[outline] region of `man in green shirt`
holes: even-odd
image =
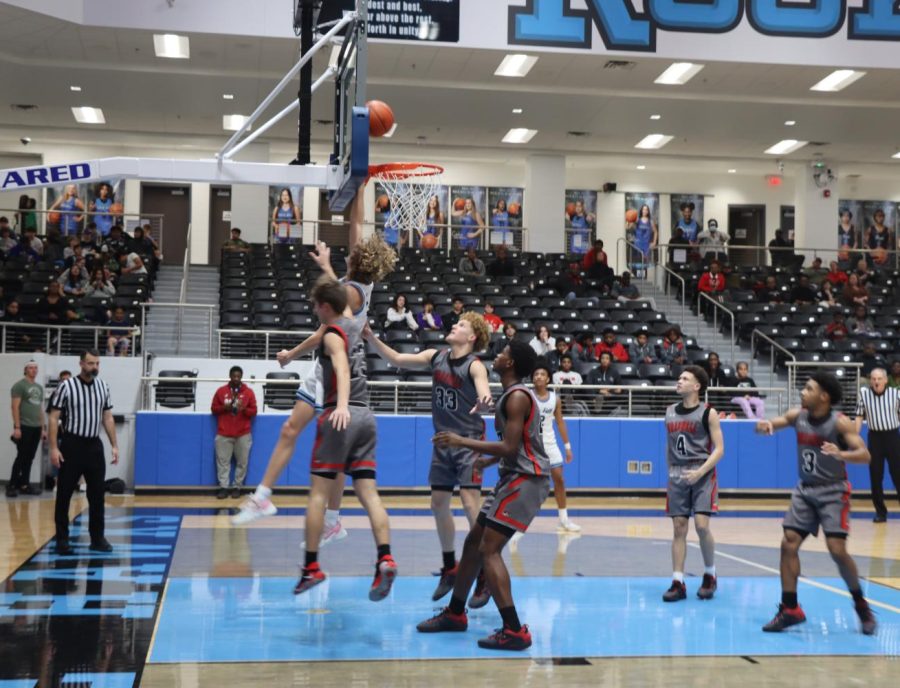
[[[231,228],[231,238],[223,244],[223,250],[230,252],[250,252],[250,244],[241,239],[241,229],[237,228]]]
[[[40,490],[33,489],[29,483],[32,461],[42,438],[46,440],[46,425],[43,405],[44,395],[43,387],[35,382],[39,368],[34,361],[29,361],[24,368],[24,377],[11,387],[11,405],[13,424],[13,433],[11,438],[17,447],[17,455],[13,465],[11,477],[6,489],[7,498],[15,497],[19,494],[40,494]]]

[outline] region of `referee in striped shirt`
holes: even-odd
[[[56,552],[61,555],[73,554],[69,541],[69,509],[71,498],[81,476],[85,477],[89,507],[90,551],[111,552],[113,546],[104,538],[105,515],[105,479],[106,465],[103,445],[99,437],[101,424],[105,430],[112,446],[112,464],[118,464],[118,451],[115,427],[108,386],[98,376],[100,360],[97,350],[87,350],[80,355],[80,374],[61,383],[53,399],[49,427],[50,460],[59,470],[55,510],[56,532]],[[60,450],[58,426],[61,413],[64,417],[64,453]]]
[[[900,497],[900,435],[897,430],[900,426],[900,389],[887,387],[887,371],[882,368],[874,368],[870,374],[870,387],[861,387],[856,420],[857,432],[861,427],[864,417],[869,425],[868,442],[871,458],[869,465],[872,498],[876,513],[873,519],[874,523],[884,523],[887,519],[887,510],[884,499],[883,483],[884,473],[884,463],[886,459],[891,477]]]

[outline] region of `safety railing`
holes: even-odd
[[[735,245],[729,243],[724,250],[724,254],[728,256],[728,262],[734,264],[740,262],[732,259],[732,255],[740,256],[742,252],[749,251],[767,252],[771,266],[788,266],[793,262],[799,263],[799,257],[804,257],[804,263],[808,264],[817,258],[821,259],[826,269],[831,261],[836,261],[845,269],[855,267],[859,258],[865,258],[870,265],[900,270],[900,250],[879,248],[829,247],[803,246]],[[659,261],[669,263],[670,248],[686,250],[688,258],[692,252],[702,253],[703,246],[683,244],[659,243]],[[700,255],[701,262],[708,262]]]
[[[677,273],[664,265],[658,265],[663,272],[664,280],[663,290],[669,296],[672,286],[672,279],[680,283],[680,295],[681,323],[685,322],[687,310],[687,293],[686,280]]]
[[[213,357],[217,356],[215,346],[214,331],[217,324],[215,317],[217,306],[209,304],[172,303],[154,302],[145,302],[140,304],[142,320],[146,328],[148,324],[148,317],[155,311],[172,311],[171,321],[175,323],[174,329],[169,333],[162,325],[164,320],[156,319],[152,324],[152,340],[167,351],[174,351],[175,355],[181,355],[184,325],[184,310],[206,314],[205,332],[208,348],[206,355]],[[161,341],[169,335],[172,337],[171,341]],[[192,319],[191,323],[198,322]]]
[[[788,373],[788,390],[790,407],[800,405],[800,394],[810,377],[816,372],[825,371],[834,373],[840,383],[842,391],[842,398],[840,404],[832,404],[835,409],[849,415],[855,415],[857,407],[859,390],[862,380],[862,363],[852,362],[798,361],[794,360],[786,362]]]
[[[735,313],[721,303],[704,292],[698,292],[698,310],[701,314],[703,310],[703,304],[708,303],[712,306],[712,317],[716,340],[717,343],[721,334],[718,322],[718,315],[720,310],[722,313],[722,325],[725,326],[725,317],[730,318],[730,325],[731,337],[729,342],[730,356],[729,361],[735,362],[736,333],[735,326]],[[698,316],[697,323],[697,336],[699,341],[700,335],[700,319]]]
[[[186,245],[183,259],[182,270],[182,277],[180,285],[178,303],[182,304],[187,302],[190,268],[191,246],[192,224],[189,222],[186,240]],[[176,324],[178,335],[178,344],[180,349],[181,337],[183,326],[184,309],[180,308],[178,314]]]
[[[294,330],[290,331],[278,330],[236,329],[215,329],[215,335],[219,357],[226,358],[259,359],[272,360],[279,351],[292,349],[312,334],[313,330]]]
[[[663,417],[668,406],[681,400],[673,385],[654,385],[642,382],[628,381],[618,385],[550,385],[561,397],[564,415],[575,417],[621,417],[652,418]],[[144,375],[141,379],[144,410],[208,409],[216,388],[228,382],[227,377],[199,377],[192,371],[169,371],[166,376]],[[432,415],[432,383],[428,381],[398,381],[368,381],[371,408],[377,413],[401,415]],[[748,396],[764,399],[769,415],[783,413],[787,408],[788,389],[781,387],[742,388],[732,387],[711,387],[703,394],[703,401],[713,406],[726,418],[746,418],[746,406],[740,402]],[[287,412],[294,406],[294,395],[302,380],[300,375],[291,379],[258,378],[251,376],[242,380],[258,393],[257,405],[260,412]],[[503,389],[499,383],[491,383],[490,387],[495,400],[500,398]]]
[[[796,356],[786,348],[776,342],[775,340],[758,329],[754,329],[751,333],[750,342],[751,352],[752,352],[750,365],[751,369],[751,377],[753,377],[757,358],[760,351],[757,340],[761,340],[767,344],[769,348],[770,360],[770,371],[775,373],[777,361],[775,351],[779,350],[784,358],[785,363],[792,361],[796,361]]]
[[[128,337],[127,355],[134,356],[141,346],[141,327],[137,326],[128,327],[76,325],[59,326],[44,324],[2,322],[0,326],[0,353],[21,353],[42,352],[54,355],[77,355],[87,349],[98,349],[102,354],[107,352],[111,329],[117,338]],[[114,351],[124,355],[125,347],[118,343]]]

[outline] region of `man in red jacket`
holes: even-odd
[[[722,272],[721,265],[718,261],[714,260],[709,264],[709,270],[700,277],[697,288],[700,292],[705,293],[710,297],[720,303],[724,301],[725,281],[725,276]],[[708,305],[701,302],[699,304],[701,313],[705,312]]]
[[[618,362],[629,362],[628,352],[622,344],[617,341],[616,332],[611,328],[606,328],[602,334],[602,339],[595,347],[594,351],[595,357],[599,360],[602,353],[607,352],[611,355],[614,360]]]
[[[233,498],[239,498],[246,474],[250,450],[252,445],[251,426],[252,419],[257,415],[257,406],[255,394],[248,386],[242,383],[243,368],[234,365],[229,372],[229,383],[219,388],[214,395],[210,411],[217,417],[218,426],[215,442],[217,473],[219,488],[216,498],[223,499],[228,496],[229,490],[232,454],[235,460],[234,484],[229,491]]]

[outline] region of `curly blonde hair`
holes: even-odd
[[[472,311],[469,311],[462,314],[459,319],[461,321],[468,321],[476,337],[473,347],[473,351],[482,351],[486,349],[490,341],[490,329],[482,315]]]
[[[348,265],[348,276],[351,280],[366,284],[376,283],[392,272],[398,260],[397,254],[383,239],[379,234],[374,234],[368,239],[359,243],[350,254]]]

